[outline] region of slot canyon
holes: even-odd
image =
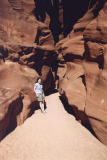
[[[0,0],[0,160],[7,160],[56,160],[60,159],[65,160],[107,160],[107,77],[107,15],[107,0],[28,0]],[[45,94],[46,108],[46,114],[41,114],[38,100],[34,91],[34,85],[38,77],[41,77]]]

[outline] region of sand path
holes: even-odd
[[[73,116],[68,114],[64,109],[63,105],[59,99],[59,95],[60,94],[56,93],[46,97],[47,109],[47,114],[43,114],[39,111],[41,110],[35,111],[35,114],[31,117],[27,119],[23,125],[18,127],[10,134],[0,143],[0,160],[107,160],[107,147],[106,147],[97,140],[90,132],[77,122]]]

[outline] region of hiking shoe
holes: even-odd
[[[44,113],[46,113],[45,109],[43,112]]]

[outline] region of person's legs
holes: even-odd
[[[42,112],[45,112],[44,106],[44,102],[41,101],[40,103],[40,107]]]

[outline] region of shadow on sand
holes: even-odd
[[[68,103],[68,101],[66,97],[62,95],[63,96],[59,96],[59,98],[61,101],[64,107],[64,108],[67,112],[69,114],[73,115],[80,124],[80,121],[82,125],[86,128],[98,139],[98,138],[92,128],[89,121],[87,116],[85,115],[86,114],[81,111],[78,111],[78,108],[75,106],[70,106]]]

